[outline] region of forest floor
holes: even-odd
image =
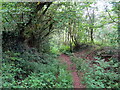
[[[74,88],[87,88],[85,87],[87,86],[82,84],[82,79],[84,74],[82,72],[78,72],[76,68],[76,65],[75,64],[71,62],[70,58],[71,57],[65,54],[61,54],[60,56],[61,62],[65,63],[67,66],[68,71],[70,71],[72,75],[73,80],[73,84]],[[88,60],[97,60],[93,57],[95,57],[97,52],[102,52],[102,50],[98,50],[94,48],[95,49],[92,49],[88,48],[90,49],[85,49],[81,51],[73,53],[74,56],[78,58],[82,58]],[[104,58],[107,62],[110,57],[105,58],[104,56]],[[107,52],[105,50],[105,49],[103,51]]]
[[[65,54],[61,54],[60,57],[61,62],[66,64],[68,69],[68,71],[70,71],[72,75],[73,80],[73,84],[74,88],[87,88],[85,87],[87,86],[82,84],[82,79],[84,74],[82,72],[78,72],[76,68],[76,65],[75,64],[71,62],[70,58],[71,57]],[[95,60],[93,59],[94,53],[94,51],[89,49],[84,49],[84,50],[77,52],[73,53],[74,56],[79,58],[83,58],[89,60]]]
[[[79,77],[76,69],[76,65],[71,62],[70,57],[64,54],[62,54],[61,53],[60,58],[63,64],[64,62],[67,66],[68,71],[70,71],[73,79],[73,84],[74,88],[85,88],[85,84],[84,86],[81,82],[82,77]],[[82,76],[82,73],[81,74]]]

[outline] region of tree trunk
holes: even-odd
[[[94,23],[95,19],[94,8],[91,16],[88,10],[88,9],[87,7],[88,16],[91,24],[89,25],[92,25],[88,28],[90,28],[90,33],[91,43],[94,43],[93,33],[94,29],[93,26],[94,28]]]
[[[74,51],[72,49],[72,37],[71,39],[72,33],[71,22],[69,22],[69,33],[70,39],[69,39],[70,51],[70,52]]]
[[[94,43],[93,32],[93,28],[91,28],[90,36],[91,38],[91,42]]]

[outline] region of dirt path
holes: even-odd
[[[73,84],[74,88],[85,88],[85,86],[81,84],[81,82],[80,78],[77,73],[76,69],[76,65],[74,64],[70,61],[70,57],[64,54],[62,54],[61,53],[60,58],[62,62],[67,64],[67,67],[70,72],[71,70],[71,72],[73,79]]]

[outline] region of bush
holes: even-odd
[[[50,51],[51,51],[51,53],[55,54],[59,54],[59,49],[56,47],[52,47]]]
[[[36,60],[39,56],[38,57],[34,57],[34,55],[31,55],[31,59],[32,58],[31,60],[25,58],[19,53],[15,53],[11,51],[7,51],[9,52],[4,52],[3,55],[2,72],[3,70],[2,76],[3,84],[3,88],[31,88],[29,87],[38,88],[59,88],[57,87],[65,88],[72,87],[72,83],[71,76],[66,70],[66,68],[60,66],[59,62],[55,58],[56,56],[54,55],[44,54],[44,56],[41,56],[45,59],[46,63],[46,64],[41,63],[41,61],[40,60]],[[30,56],[30,55],[26,55],[26,56]],[[31,53],[26,53],[29,54]]]
[[[93,61],[87,61],[86,63],[86,60],[79,58],[81,59],[73,57],[72,56],[72,61],[77,64],[77,70],[79,70],[83,72],[84,74],[84,75],[83,79],[85,84],[86,84],[87,88],[120,88],[120,85],[118,84],[119,82],[119,78],[120,74],[118,72],[118,65],[119,63],[114,60],[116,58],[111,58],[109,62],[105,62],[105,60],[97,57],[96,59],[98,59],[93,63],[97,63],[96,64],[92,64],[93,62]],[[90,65],[92,65],[92,66],[91,68]]]
[[[60,49],[58,50],[63,53],[69,51],[70,49],[71,48],[67,45],[61,45]]]
[[[59,74],[58,78],[57,79],[57,83],[54,85],[58,88],[73,88],[72,84],[72,80],[71,76],[67,70],[66,72],[66,70],[61,68]]]

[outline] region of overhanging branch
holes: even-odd
[[[110,13],[107,9],[107,5],[105,8],[108,13],[109,16],[113,22],[117,23],[119,23],[115,21],[112,17]]]

